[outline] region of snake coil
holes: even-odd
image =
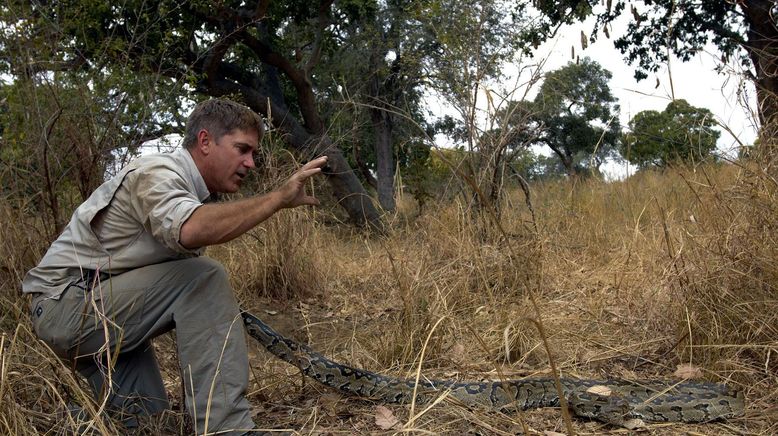
[[[420,380],[417,387],[415,380],[396,378],[345,365],[331,360],[305,345],[282,336],[251,313],[242,312],[243,320],[249,335],[275,356],[297,367],[307,376],[325,385],[345,393],[389,403],[410,403],[415,390],[418,403],[427,402],[445,393],[464,403],[499,409],[519,408],[523,410],[561,405],[553,377],[534,377],[517,380],[487,381]],[[562,390],[574,414],[616,425],[629,427],[636,422],[678,422],[697,423],[737,417],[744,413],[745,403],[742,391],[734,390],[723,384],[692,381],[629,381],[617,379],[602,380],[561,378]]]

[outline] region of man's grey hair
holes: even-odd
[[[249,108],[233,101],[222,99],[211,99],[198,104],[190,115],[187,121],[185,134],[182,146],[187,149],[191,149],[196,145],[198,132],[204,129],[208,131],[215,141],[236,129],[246,131],[256,131],[260,140],[264,132],[263,122],[260,116]]]

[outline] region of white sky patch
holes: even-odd
[[[144,142],[141,146],[139,152],[141,155],[157,153],[169,153],[180,147],[183,139],[183,136],[179,134],[169,134],[158,138]]]
[[[397,53],[393,50],[389,50],[386,55],[385,57],[385,61],[388,63],[390,63],[396,60],[397,56]]]

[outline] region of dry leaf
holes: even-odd
[[[700,368],[690,364],[683,364],[677,365],[677,369],[674,373],[674,376],[679,378],[686,379],[693,379],[700,378],[703,376],[702,372]]]
[[[547,430],[543,432],[544,436],[566,436],[566,434],[552,431],[550,431]]]
[[[329,393],[318,396],[318,402],[322,409],[325,414],[329,416],[338,416],[340,411],[341,407],[342,396],[336,393]]]
[[[643,428],[647,427],[646,423],[642,420],[637,418],[633,419],[630,419],[623,422],[622,425],[625,428],[629,430],[634,430],[639,428]]]
[[[375,423],[380,429],[385,430],[391,429],[399,426],[399,420],[396,418],[391,410],[384,406],[379,405],[375,407]]]
[[[585,391],[592,394],[595,394],[601,396],[609,396],[613,395],[611,389],[606,386],[600,385],[590,387]]]
[[[462,363],[466,361],[467,354],[465,346],[460,343],[455,343],[449,351],[449,355],[452,361],[459,363]]]

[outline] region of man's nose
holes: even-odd
[[[255,168],[256,166],[253,155],[246,158],[244,162],[244,166],[250,169]]]

